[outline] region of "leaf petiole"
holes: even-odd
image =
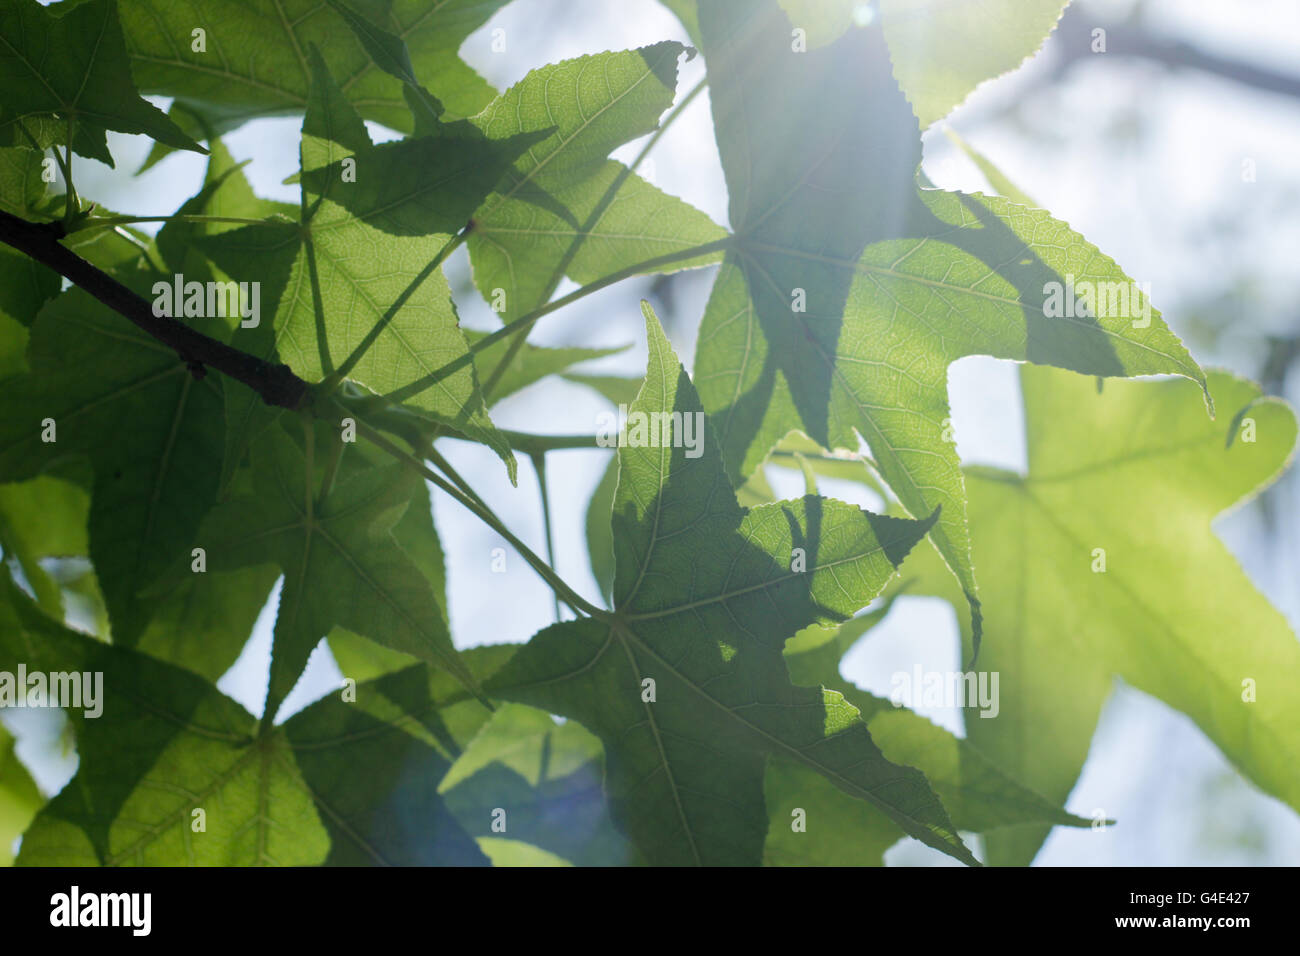
[[[603,620],[613,619],[610,612],[600,609],[583,598],[558,576],[550,566],[530,549],[501,522],[492,512],[464,493],[451,482],[387,439],[383,434],[357,417],[357,431],[373,444],[444,491],[500,535],[524,558],[565,603],[575,610]]]
[[[494,332],[470,344],[467,353],[406,386],[383,395],[390,404],[398,404],[419,393],[470,364],[473,356],[494,344],[528,329],[541,318],[622,280],[653,271],[661,266],[698,257],[729,248],[735,240],[729,235],[719,239],[639,262],[594,281],[566,295],[513,320]]]

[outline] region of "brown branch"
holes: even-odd
[[[1106,30],[1106,54],[1144,59],[1175,69],[1192,69],[1260,90],[1300,98],[1300,76],[1278,72],[1226,57],[1219,56],[1177,39],[1161,36],[1137,24],[1094,21],[1086,8],[1071,6],[1062,18],[1056,31],[1056,48],[1062,55],[1058,63],[1058,72],[1091,56],[1091,34],[1094,27]]]
[[[301,407],[308,392],[308,383],[298,377],[285,365],[264,361],[199,332],[174,318],[155,315],[149,302],[106,273],[80,257],[59,242],[65,234],[62,223],[34,224],[0,209],[0,241],[22,252],[58,273],[162,343],[173,349],[196,377],[202,378],[208,366],[248,386],[269,405],[293,409]]]

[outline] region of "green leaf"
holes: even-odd
[[[589,502],[585,518],[585,531],[591,570],[607,603],[612,605],[615,568],[613,532],[610,525],[618,480],[619,462],[616,454],[610,460]]]
[[[786,644],[786,658],[794,683],[835,689],[860,711],[872,735],[888,759],[921,770],[940,797],[956,828],[978,832],[1026,823],[1041,823],[1087,827],[1091,821],[1068,813],[1001,771],[969,741],[958,737],[905,707],[860,689],[840,676],[840,662],[864,634],[888,613],[888,604],[872,612],[856,617],[833,631],[815,626],[803,630]],[[852,811],[852,804],[841,797],[843,815]]]
[[[28,374],[8,379],[0,389],[0,481],[19,481],[33,477],[46,467],[70,456],[87,456],[94,472],[89,519],[89,549],[111,617],[115,642],[132,646],[152,616],[152,603],[138,594],[181,556],[188,558],[201,518],[214,500],[220,467],[221,399],[214,378],[196,381],[177,355],[75,287],[57,297],[41,313],[31,331]],[[43,441],[52,426],[54,441]]]
[[[72,461],[63,461],[33,479],[17,483],[0,485],[0,509],[4,514],[4,526],[16,548],[20,548],[40,557],[88,556],[87,522],[88,516],[87,474]]]
[[[487,143],[462,123],[444,137],[373,146],[359,116],[342,96],[318,57],[313,57],[317,80],[303,126],[302,225],[272,224],[246,227],[203,241],[205,251],[228,275],[264,275],[262,309],[274,314],[273,328],[251,330],[233,344],[261,357],[276,355],[309,382],[327,379],[355,351],[361,356],[348,377],[383,395],[405,388],[410,404],[494,449],[516,476],[509,444],[490,423],[448,285],[438,265],[453,241],[449,231],[460,226],[528,140]],[[260,423],[245,416],[235,421],[252,434]],[[355,182],[345,175],[343,160],[355,161]],[[466,364],[448,373],[442,367],[459,358]]]
[[[606,398],[614,405],[630,405],[635,399],[643,384],[643,379],[614,376],[603,376],[568,373],[561,377],[569,381],[589,387]]]
[[[155,612],[137,644],[137,650],[191,671],[215,683],[238,659],[279,575],[274,566],[264,565],[225,573],[211,571],[201,574],[188,574],[180,584],[163,593],[150,592],[149,596],[155,603]]]
[[[436,729],[446,728],[438,713],[442,702],[431,696],[427,669],[418,665],[356,687],[356,702],[346,702],[337,694],[330,695],[291,718],[283,727],[295,759],[332,841],[326,865],[483,866],[489,862],[437,792],[452,763],[450,758],[403,728],[398,720],[377,718],[363,708],[375,697],[396,709],[403,720],[430,722]],[[475,703],[484,720],[488,712]]]
[[[478,204],[504,176],[513,160],[542,137],[538,132],[491,140],[466,121],[438,126],[437,134],[372,146],[360,127],[350,142],[328,138],[336,132],[328,127],[304,126],[304,136],[318,139],[320,144],[304,151],[304,181],[311,203],[324,196],[370,226],[396,236],[442,236],[448,238],[466,225]],[[340,117],[351,110],[340,98],[329,105],[337,113],[325,123],[343,122],[350,125],[355,117]],[[344,157],[330,147],[346,146]]]
[[[378,68],[402,81],[409,86],[419,86],[409,52],[402,38],[363,17],[339,0],[327,0],[328,5],[341,16]]]
[[[402,38],[359,15],[339,0],[327,0],[343,18],[378,68],[404,83],[403,94],[412,112],[412,133],[418,137],[437,131],[445,110],[440,101],[419,84],[409,52]]]
[[[14,860],[12,849],[14,842],[26,829],[45,801],[34,781],[14,752],[14,740],[4,728],[0,725],[0,867],[11,866]]]
[[[26,370],[25,356],[28,339],[27,328],[31,326],[40,308],[60,291],[61,279],[55,272],[14,249],[4,246],[0,250],[0,379]],[[0,149],[0,209],[29,221],[38,221],[43,218],[39,209],[43,206],[46,189],[42,177],[42,155],[38,151],[24,148]]]
[[[494,308],[504,295],[503,319],[516,318],[547,302],[563,275],[585,284],[638,263],[725,237],[725,232],[702,213],[677,198],[665,194],[620,163],[606,158],[613,149],[655,129],[660,115],[673,104],[677,60],[685,48],[677,42],[663,42],[637,50],[603,53],[560,62],[532,71],[471,120],[494,142],[523,134],[548,134],[516,162],[505,182],[475,213],[469,245],[476,286]],[[718,255],[705,255],[653,271],[673,271],[717,261]]]
[[[46,185],[43,179],[44,159],[42,152],[24,147],[15,148],[0,148],[0,209],[30,221],[38,220],[45,203]]]
[[[301,251],[301,236],[298,224],[286,221],[244,227],[214,235],[195,236],[197,249],[210,264],[209,268],[233,281],[259,281],[259,322],[254,326],[244,327],[242,320],[230,336],[230,343],[234,348],[268,361],[281,361],[277,346],[283,335],[279,319],[281,308],[291,308],[287,301],[306,293],[300,288],[304,279],[297,264]],[[257,393],[241,383],[224,377],[222,387],[226,425],[220,486],[223,491],[228,487],[252,440],[276,422],[282,410],[264,403]]]
[[[815,475],[862,484],[886,501],[890,499],[886,491],[876,479],[870,463],[864,456],[843,450],[831,450],[823,449],[806,436],[796,432],[788,435],[774,448],[769,458],[770,463],[787,468],[802,467],[811,470]]]
[[[255,440],[250,453],[253,464],[253,490],[215,507],[197,537],[206,549],[209,570],[228,570],[271,562],[281,567],[285,578],[275,627],[270,685],[265,713],[269,721],[299,677],[314,647],[338,625],[448,670],[470,688],[477,686],[454,650],[439,604],[427,577],[398,544],[391,531],[423,485],[413,473],[398,465],[363,468],[338,477],[326,501],[314,501],[315,462],[307,459],[283,431],[272,428]]]
[[[29,336],[26,328],[20,323],[6,315],[0,314],[0,380],[20,373],[26,370],[25,353]],[[6,267],[2,259],[9,258],[7,254],[0,253],[0,282]]]
[[[503,372],[489,400],[489,404],[494,404],[532,384],[552,375],[558,374],[579,363],[620,353],[627,350],[628,346],[608,348],[546,347],[525,344],[514,356],[509,367]],[[475,353],[475,364],[482,371],[490,372],[503,360],[510,345],[509,340],[503,339]],[[471,345],[486,337],[488,333],[465,329],[465,334]]]
[[[478,733],[440,785],[447,804],[468,831],[483,839],[502,833],[516,843],[543,850],[564,863],[587,866],[617,866],[639,861],[635,849],[617,832],[607,814],[602,786],[601,742],[572,720],[559,725],[547,713],[518,704],[503,704]],[[494,811],[505,811],[494,819],[506,828],[493,830]]]
[[[337,630],[329,639],[343,672],[358,682],[350,695],[325,698],[288,720],[284,727],[334,843],[326,865],[481,865],[486,861],[439,792],[451,770],[493,714],[445,672],[412,662],[410,657],[390,669],[388,660],[399,655],[366,639]],[[514,654],[514,644],[469,649],[461,658],[480,683]]]
[[[615,568],[613,537],[610,523],[618,478],[619,460],[616,454],[610,460],[589,502],[585,520],[585,531],[592,572],[607,603],[612,605]],[[643,379],[612,376],[598,376],[570,373],[563,376],[566,380],[591,388],[615,405],[632,405],[643,385]]]
[[[200,10],[162,0],[134,0],[121,11],[133,73],[143,90],[177,97],[215,122],[217,135],[259,116],[303,113],[313,78],[307,50],[316,46],[341,82],[346,97],[369,119],[401,131],[411,130],[411,116],[403,95],[404,84],[381,69],[338,11],[315,0],[204,0]],[[427,0],[347,0],[352,13],[404,41],[415,75],[437,95],[450,118],[472,116],[493,98],[493,89],[457,56],[462,42],[505,4],[506,0],[448,0],[433,5]],[[205,51],[194,50],[193,29],[205,29]]]
[[[141,284],[145,278],[152,280],[158,278],[154,264],[157,258],[155,241],[147,234],[131,226],[121,226],[111,229],[96,228],[77,231],[65,238],[61,243],[100,269],[114,274],[128,285],[133,285],[133,276],[140,294],[144,294],[148,287]],[[210,334],[219,335],[221,330],[215,327],[208,329]],[[59,204],[57,212],[62,213],[62,197],[56,197]],[[99,212],[111,215],[110,211],[100,208]]]
[[[1300,646],[1283,616],[1258,592],[1211,527],[1211,520],[1269,484],[1294,452],[1297,425],[1291,409],[1244,380],[1212,372],[1208,385],[1219,407],[1238,415],[1207,421],[1198,390],[1186,381],[1110,382],[1100,394],[1088,378],[1027,366],[1022,368],[1029,467],[1026,477],[988,468],[967,469],[973,541],[985,579],[987,634],[980,667],[1000,673],[1002,709],[996,720],[967,719],[969,740],[1000,766],[1054,802],[1069,794],[1085,760],[1098,715],[1116,676],[1187,714],[1251,781],[1293,807],[1300,807],[1300,789],[1294,769],[1300,761],[1300,701],[1290,689],[1300,685]],[[1028,864],[1047,833],[1039,826],[989,837],[989,860],[998,864]],[[954,598],[923,548],[903,571],[920,578],[922,591]]]
[[[689,37],[696,46],[700,46],[699,24],[696,0],[661,0],[662,4],[673,12],[681,22]]]
[[[717,424],[733,482],[748,476],[787,433],[798,429],[824,448],[856,451],[864,438],[891,489],[913,516],[943,510],[931,536],[966,592],[979,635],[977,590],[965,516],[965,495],[949,422],[946,366],[964,355],[981,354],[1053,364],[1098,376],[1180,373],[1203,383],[1203,374],[1154,309],[1142,328],[1123,316],[1047,318],[1048,283],[1115,282],[1128,292],[1130,279],[1081,237],[1042,211],[1025,209],[1000,199],[912,188],[920,153],[916,122],[889,72],[880,26],[852,29],[824,48],[792,53],[789,22],[774,2],[709,4],[701,18],[719,148],[728,183],[735,240],[715,283],[700,331],[695,370],[704,403]],[[870,157],[871,175],[863,179],[864,157]]]
[[[433,521],[428,486],[417,483],[413,490],[410,504],[393,527],[393,538],[421,572],[427,580],[445,628],[448,619],[446,589],[445,556]],[[372,679],[394,670],[402,669],[417,663],[417,658],[390,647],[385,647],[343,628],[334,628],[328,639],[331,650],[344,676],[359,681]],[[356,451],[365,457],[361,468],[387,466],[391,462],[386,453],[360,445]],[[353,464],[350,449],[345,449],[344,465]]]
[[[566,860],[530,844],[498,837],[480,837],[477,841],[481,849],[489,857],[494,867],[540,867],[560,868],[572,866]]]
[[[103,712],[93,717],[83,708],[67,708],[77,733],[79,765],[75,779],[44,807],[24,837],[19,859],[20,865],[308,865],[321,862],[330,846],[281,731],[254,739],[255,719],[197,676],[139,653],[101,643],[68,630],[42,616],[6,576],[0,574],[0,668],[13,673],[21,661],[29,672],[103,674],[97,701]],[[198,832],[195,809],[203,809],[205,829]]]
[[[765,776],[765,792],[771,820],[764,848],[764,864],[780,866],[883,866],[883,853],[900,838],[901,832],[886,816],[849,798],[824,777],[792,761],[774,759],[769,762]],[[839,677],[838,661],[861,635],[880,621],[889,610],[889,605],[858,615],[833,630],[814,625],[802,630],[786,642],[784,652],[794,683],[816,685],[827,679],[827,687],[868,697]]]
[[[868,22],[876,16],[876,11],[857,0],[777,0],[788,17],[793,27],[803,33],[798,39],[810,50],[827,45],[839,37],[859,20]],[[796,37],[791,35],[791,43],[795,43]]]
[[[72,707],[81,761],[78,777],[50,805],[23,839],[23,863],[31,865],[76,865],[121,863],[227,865],[481,864],[487,862],[436,793],[444,775],[491,714],[444,673],[419,665],[356,686],[347,702],[336,695],[323,699],[276,728],[253,735],[253,718],[193,675],[140,654],[92,641],[48,620],[0,571],[0,670],[13,671],[19,661],[30,671],[102,672],[101,714],[94,718]],[[514,652],[511,646],[471,650],[465,660],[478,678],[489,674]],[[205,810],[206,831],[193,824],[196,807]]]
[[[0,543],[6,558],[16,562],[43,610],[60,619],[63,613],[63,600],[59,585],[41,564],[43,559],[54,557],[84,556],[88,553],[87,530],[89,500],[86,488],[76,480],[74,462],[63,465],[64,476],[51,472],[23,482],[0,484]]]
[[[158,251],[166,267],[190,280],[228,282],[259,274],[272,275],[272,291],[276,295],[275,278],[290,269],[291,245],[276,246],[260,264],[264,273],[251,262],[231,253],[221,257],[222,261],[237,268],[235,274],[228,273],[209,256],[211,238],[239,231],[238,225],[222,222],[187,222],[171,219],[157,234]],[[290,231],[288,220],[298,218],[297,207],[256,197],[243,173],[220,140],[212,139],[203,188],[179,208],[177,215],[242,218],[277,218],[282,222],[264,228],[262,233],[278,237]],[[227,487],[246,450],[249,439],[275,421],[282,409],[266,405],[256,392],[232,378],[222,376],[221,383],[226,422],[221,488]],[[242,313],[226,316],[227,334],[236,348],[268,359],[273,353],[273,336],[269,322],[252,328],[243,327]],[[219,244],[214,247],[224,252],[227,248]]]
[[[973,862],[920,773],[893,765],[881,756],[856,711],[839,693],[791,685],[780,651],[786,637],[814,621],[843,621],[872,598],[928,524],[876,517],[839,501],[810,497],[745,511],[731,492],[697,396],[648,306],[643,304],[651,348],[646,384],[629,414],[678,413],[704,436],[696,456],[687,457],[684,428],[672,449],[633,431],[622,449],[613,523],[616,554],[615,615],[564,623],[538,633],[487,685],[500,696],[576,719],[603,740],[606,752],[606,785],[614,818],[652,863],[755,864],[760,860],[768,818],[762,793],[765,757],[769,752],[797,760],[821,772],[847,792],[873,803],[916,837],[967,862]],[[796,559],[806,562],[803,573],[791,569]]]
[[[418,660],[411,655],[383,646],[343,628],[336,628],[330,635],[328,640],[331,652],[344,678],[360,681],[371,679],[412,665]]]
[[[10,583],[0,599],[0,667],[24,659],[30,669],[101,670],[104,676],[103,714],[94,719],[72,710],[82,763],[78,777],[50,806],[23,840],[23,863],[43,865],[138,863],[162,865],[330,864],[462,865],[488,862],[437,796],[439,782],[490,713],[447,678],[420,665],[357,686],[349,702],[331,695],[291,718],[284,726],[254,737],[251,717],[194,676],[138,654],[98,644],[43,619]],[[500,664],[511,649],[473,651],[470,663],[484,674]],[[205,810],[206,832],[193,827],[195,807]]]
[[[55,115],[74,124],[73,149],[113,166],[105,138],[105,130],[147,135],[174,147],[205,151],[160,111],[139,96],[133,83],[115,0],[98,0],[45,7],[33,0],[9,0],[0,11],[0,72],[6,79],[0,90],[0,135],[9,146],[26,142],[19,131],[28,117],[39,118]]]
[[[1018,187],[990,160],[982,153],[977,150],[950,127],[945,127],[944,131],[950,141],[974,163],[997,194],[1019,205],[1030,207],[1041,206]]]
[[[213,140],[217,138],[216,130],[222,125],[204,114],[204,110],[193,103],[186,103],[173,98],[166,115],[188,135],[197,140]],[[136,171],[137,176],[147,171],[176,150],[171,147],[155,141],[145,160]]]
[[[54,272],[22,254],[8,248],[0,248],[0,379],[21,371],[26,368],[23,356],[28,339],[28,330],[42,307],[60,291],[60,277]]]
[[[772,758],[764,779],[765,798],[770,815],[768,837],[763,849],[763,864],[770,866],[884,866],[883,853],[898,840],[901,831],[886,816],[848,797],[825,777],[800,763]]]
[[[297,218],[298,210],[296,206],[256,197],[243,172],[244,163],[236,163],[221,140],[212,140],[202,188],[176,211],[177,216],[193,215],[220,218],[271,218],[276,216]],[[227,280],[231,278],[213,267],[198,244],[200,238],[235,231],[239,226],[228,222],[190,222],[174,219],[164,223],[156,238],[159,253],[166,268],[193,278]],[[232,327],[238,323],[230,316]]]
[[[737,500],[745,507],[750,508],[760,505],[774,502],[778,499],[770,485],[764,469],[760,468],[750,475],[743,485],[736,489]]]
[[[811,625],[786,643],[785,653],[794,683],[838,689],[861,712],[872,735],[888,759],[920,769],[941,798],[956,827],[965,831],[985,832],[1030,821],[1085,827],[1092,822],[1066,813],[1000,771],[968,741],[955,736],[908,709],[864,691],[842,678],[838,670],[843,656],[888,613],[899,587],[884,605],[832,629]],[[802,766],[783,761],[770,762],[765,782],[772,821],[764,851],[765,862],[774,865],[883,865],[883,852],[905,834],[881,813],[869,812]]]
[[[1038,50],[1056,25],[1069,0],[980,0],[976,3],[956,4],[943,0],[880,0],[880,12],[896,78],[912,105],[923,129],[952,111],[979,83],[1014,69]]]

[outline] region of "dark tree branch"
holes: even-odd
[[[1087,9],[1072,5],[1062,18],[1056,31],[1056,47],[1060,57],[1058,71],[1094,55],[1091,51],[1091,34],[1094,27],[1106,30],[1106,54],[1143,59],[1177,69],[1193,69],[1261,90],[1300,98],[1300,76],[1263,69],[1242,61],[1214,55],[1185,42],[1160,36],[1137,24],[1093,21]]]
[[[60,274],[151,336],[174,350],[197,378],[203,377],[208,366],[250,387],[269,405],[293,409],[301,407],[308,392],[308,383],[298,377],[285,365],[266,362],[201,333],[174,318],[155,315],[150,303],[114,278],[78,256],[59,242],[65,234],[62,223],[33,224],[0,209],[0,240]]]

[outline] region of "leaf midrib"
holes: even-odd
[[[660,655],[633,630],[615,620],[610,622],[611,630],[617,628],[621,631],[620,639],[633,641],[677,679],[728,717],[747,728],[768,742],[770,746],[785,753],[838,783],[843,789],[881,807],[891,816],[895,815],[906,820],[917,830],[931,833],[937,842],[943,843],[950,849],[957,849],[932,829],[930,825],[876,797],[873,790],[864,788],[790,744],[743,718],[732,708],[718,700],[681,672],[669,661]],[[942,809],[942,805],[936,797],[932,804]],[[866,729],[859,712],[857,723]],[[819,741],[829,739],[823,736]]]

